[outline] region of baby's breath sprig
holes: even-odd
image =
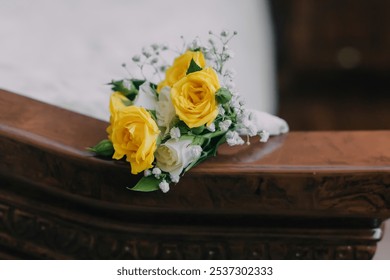
[[[137,54],[132,57],[132,61],[138,68],[141,75],[144,80],[153,80],[157,75],[157,80],[161,80],[162,76],[165,72],[169,64],[164,59],[162,53],[169,50],[168,46],[164,44],[158,44],[154,43],[149,46],[142,49],[141,54]]]
[[[224,66],[230,59],[234,57],[234,53],[229,49],[228,44],[231,40],[231,39],[237,35],[237,32],[235,31],[232,33],[224,29],[220,34],[216,34],[210,30],[209,33],[210,37],[208,40],[208,46],[203,48],[202,50],[205,54],[207,59],[211,61],[215,65],[213,65],[216,71],[224,77]]]

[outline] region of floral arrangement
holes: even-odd
[[[270,132],[259,127],[259,119],[255,112],[247,110],[233,83],[234,71],[225,65],[234,55],[228,46],[228,42],[238,33],[234,32],[222,31],[219,35],[209,31],[209,39],[204,46],[198,37],[188,44],[183,40],[183,50],[179,51],[171,66],[166,61],[163,55],[172,50],[165,45],[154,44],[142,50],[142,54],[133,56],[132,61],[138,66],[140,78],[134,78],[128,70],[129,78],[110,82],[113,92],[110,98],[110,124],[107,129],[108,137],[90,150],[98,155],[111,157],[117,160],[125,159],[130,165],[132,175],[143,172],[143,176],[136,185],[128,189],[145,192],[159,190],[167,192],[172,184],[178,183],[180,179],[188,170],[210,157],[216,155],[218,147],[226,141],[229,146],[249,144],[249,136],[260,135],[260,142],[266,142]],[[239,136],[246,135],[247,141]],[[126,64],[121,65],[127,70]]]

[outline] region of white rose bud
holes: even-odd
[[[156,162],[156,166],[160,168],[163,171],[168,173],[175,178],[180,176],[183,171],[189,164],[198,159],[193,151],[192,140],[188,139],[182,140],[169,139],[169,140],[159,146],[155,154]]]

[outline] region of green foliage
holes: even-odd
[[[191,132],[196,135],[200,135],[205,129],[205,125],[201,125],[203,126],[196,127],[191,129]]]
[[[111,141],[107,139],[105,139],[103,140],[93,147],[88,148],[86,149],[94,153],[99,156],[110,157],[114,154],[114,149],[113,145]]]
[[[231,100],[232,96],[231,92],[228,89],[224,88],[220,88],[216,93],[216,98],[218,103],[221,104],[225,104]]]
[[[186,73],[186,75],[187,75],[194,72],[200,71],[203,69],[193,60],[195,59],[191,59],[191,61],[188,69]]]
[[[114,81],[114,80],[108,85],[112,85],[112,91],[116,91],[121,93],[129,99],[129,100],[134,101],[134,100],[138,93],[140,85],[145,82],[142,80],[122,80]]]
[[[146,177],[142,177],[136,185],[132,188],[127,188],[133,191],[146,192],[150,192],[154,191],[159,190],[159,184],[161,183],[162,179],[157,179],[153,176],[150,176]]]

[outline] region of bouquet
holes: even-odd
[[[267,142],[268,136],[288,132],[288,126],[283,120],[266,113],[246,109],[244,102],[236,90],[233,82],[234,71],[227,67],[227,62],[234,56],[227,43],[238,33],[234,32],[222,31],[219,35],[209,31],[209,40],[203,45],[198,37],[188,44],[183,40],[183,49],[178,51],[172,64],[167,63],[164,54],[171,51],[166,45],[155,44],[143,49],[141,55],[136,55],[131,59],[139,68],[139,77],[133,77],[128,70],[130,77],[122,80],[114,80],[110,83],[113,92],[110,98],[110,124],[107,129],[108,139],[103,140],[90,150],[100,156],[109,156],[116,160],[125,160],[130,163],[131,173],[136,174],[143,172],[143,176],[135,186],[129,187],[130,190],[146,192],[160,190],[165,193],[169,191],[170,186],[179,182],[180,178],[193,167],[210,157],[216,155],[218,147],[225,142],[231,146],[249,144],[249,137],[258,135],[261,142]],[[243,140],[242,135],[247,138],[247,142]],[[126,69],[126,64],[121,65]]]

